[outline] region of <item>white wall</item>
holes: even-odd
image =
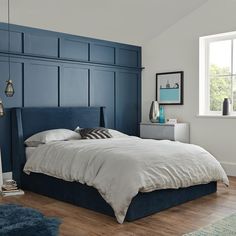
[[[11,23],[57,31],[90,37],[139,45],[143,42],[154,37],[178,20],[208,0],[131,0],[10,0],[11,18]],[[7,22],[7,0],[0,0],[0,21]],[[155,22],[155,30],[149,27]]]
[[[160,35],[152,40],[143,45],[143,65],[145,69],[143,73],[142,104],[142,117],[143,121],[148,121],[148,113],[151,101],[155,99],[155,73],[168,71],[183,70],[185,74],[184,83],[184,106],[165,106],[166,117],[177,117],[180,121],[190,122],[191,132],[191,142],[200,145],[205,148],[210,152],[222,163],[228,174],[232,175],[236,175],[236,119],[201,118],[197,117],[198,112],[199,58],[199,37],[207,35],[232,31],[236,31],[236,0],[210,0],[196,10],[173,25]]]

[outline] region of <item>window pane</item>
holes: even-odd
[[[231,73],[231,40],[225,40],[223,41],[219,41],[210,43],[209,48],[209,74],[212,75],[226,75]]]
[[[236,38],[233,42],[233,48],[234,46],[233,55],[233,74],[236,74]]]
[[[231,98],[231,76],[214,76],[210,78],[210,111],[221,111],[222,109],[222,103],[223,105],[224,98]]]
[[[233,111],[236,111],[236,76],[234,76],[233,79]]]

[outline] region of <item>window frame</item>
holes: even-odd
[[[210,108],[210,82],[209,69],[210,51],[209,53],[210,43],[229,40],[231,41],[231,70],[229,75],[224,75],[231,77],[231,81],[233,86],[233,77],[235,77],[236,79],[236,71],[234,75],[234,65],[233,67],[234,59],[234,48],[236,48],[236,43],[233,41],[236,40],[236,31],[234,32],[220,34],[201,37],[199,39],[199,115],[210,115],[214,116],[215,115],[222,115],[222,111],[211,111]],[[236,116],[236,111],[233,111],[233,102],[232,100],[231,109],[231,115]],[[233,90],[231,87],[232,99],[233,97]]]

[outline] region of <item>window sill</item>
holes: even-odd
[[[236,114],[232,114],[234,115],[229,115],[225,116],[221,115],[197,115],[198,118],[210,118],[225,119],[236,119]]]

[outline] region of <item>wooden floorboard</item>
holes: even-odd
[[[223,184],[219,183],[217,193],[204,197],[158,213],[131,223],[127,222],[123,224],[118,224],[114,218],[110,217],[85,209],[69,204],[65,203],[30,192],[26,192],[25,196],[20,196],[0,198],[0,202],[7,203],[17,203],[40,210],[43,213],[48,216],[56,216],[62,218],[62,223],[60,227],[60,235],[63,236],[117,236],[147,236],[158,235],[163,236],[172,235],[176,236],[193,231],[205,226],[236,212],[236,177],[230,177],[230,187],[226,188]]]

